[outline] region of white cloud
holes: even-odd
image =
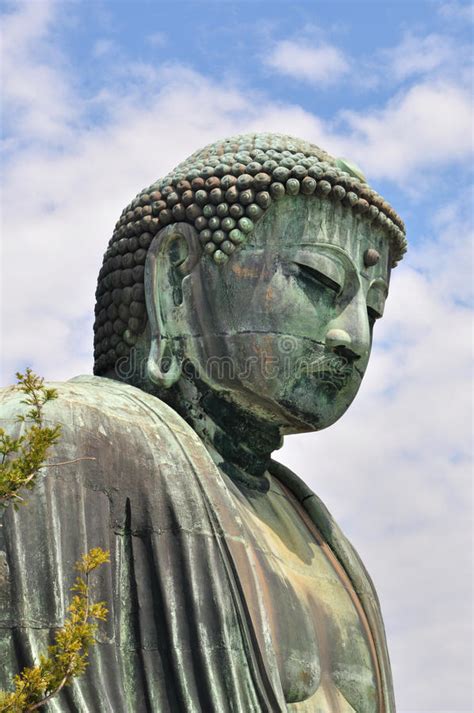
[[[422,236],[418,248],[411,257],[411,264],[418,270],[423,270],[428,273],[430,281],[435,289],[450,300],[459,305],[467,306],[472,305],[474,286],[472,278],[473,257],[472,222],[472,213],[473,197],[471,188],[467,187],[460,194],[458,203],[444,203],[435,210],[433,216],[433,225],[439,239],[434,241],[431,235]],[[448,262],[451,269],[445,269]]]
[[[3,66],[2,71],[2,98],[4,105],[9,107],[9,112],[4,112],[3,116],[7,130],[12,126],[17,137],[25,138],[32,137],[53,141],[58,144],[70,137],[71,122],[77,117],[78,109],[72,102],[73,93],[62,71],[65,64],[64,59],[54,46],[45,40],[54,25],[55,1],[45,0],[41,2],[19,2],[16,6],[16,10],[2,16],[0,28],[2,43]]]
[[[333,84],[349,71],[349,64],[343,52],[333,45],[327,44],[319,44],[319,46],[312,46],[306,41],[299,42],[288,40],[284,40],[277,43],[265,59],[266,65],[279,73],[293,78],[299,81],[307,82],[316,85],[324,86]]]
[[[392,47],[379,50],[371,63],[370,73],[374,78],[374,86],[403,84],[406,91],[409,81],[428,82],[432,84],[445,82],[454,84],[464,88],[469,92],[472,81],[472,47],[463,41],[455,34],[446,29],[441,33],[416,34],[411,31],[405,33],[399,43]]]
[[[453,41],[450,37],[436,34],[431,34],[421,37],[408,33],[395,48],[385,51],[384,54],[389,63],[389,67],[396,80],[401,81],[415,75],[430,73],[446,64],[451,63],[456,55],[456,50]]]
[[[442,18],[455,20],[473,22],[474,18],[474,7],[471,2],[463,3],[454,1],[450,2],[444,3],[439,7],[438,11]]]
[[[430,173],[433,168],[456,163],[463,164],[470,162],[473,148],[470,52],[448,35],[430,34],[419,36],[407,33],[399,44],[390,49],[380,51],[378,66],[373,69],[374,80],[384,71],[383,81],[404,82],[404,86],[382,106],[365,107],[361,110],[340,110],[332,122],[322,122],[309,112],[302,121],[308,138],[322,145],[335,155],[344,156],[357,162],[369,178],[390,180],[402,186],[413,195],[428,189],[427,182],[434,180]],[[285,40],[277,45],[266,60],[273,68],[296,78],[317,82],[334,81],[341,78],[348,69],[348,61],[336,47],[322,45],[318,50],[302,43]]]
[[[350,137],[334,135],[334,145],[338,153],[359,162],[368,176],[388,178],[404,184],[409,177],[414,187],[421,171],[443,165],[469,161],[472,153],[472,104],[469,90],[453,83],[425,81],[414,85],[391,99],[385,107],[371,111],[343,111],[340,116]]]

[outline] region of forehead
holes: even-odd
[[[369,273],[371,278],[380,277],[387,279],[390,261],[389,253],[390,249],[388,237],[380,226],[376,227],[350,209],[338,203],[312,196],[297,196],[285,198],[272,205],[257,225],[248,242],[248,248],[259,248],[267,251],[283,253],[288,256],[300,249],[343,255],[352,262],[359,271]],[[365,267],[364,256],[369,249],[376,250],[381,257],[376,265]]]

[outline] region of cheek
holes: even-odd
[[[292,272],[288,274],[278,272],[274,276],[265,294],[264,299],[268,317],[276,331],[284,331],[288,334],[315,339],[319,341],[318,336],[325,335],[328,324],[338,316],[343,309],[343,305],[338,303],[338,299],[334,291],[323,285]]]
[[[294,275],[268,269],[260,264],[244,264],[230,262],[224,269],[204,267],[185,281],[183,290],[185,320],[180,334],[192,336],[194,344],[186,347],[186,354],[202,365],[210,360],[227,360],[236,379],[256,385],[267,392],[273,389],[272,374],[278,374],[283,382],[294,374],[293,360],[311,358],[311,353],[323,345],[328,325],[339,314],[334,295],[328,290],[306,285]]]
[[[234,333],[249,330],[253,327],[261,331],[268,322],[268,316],[272,311],[272,276],[265,273],[261,266],[235,264],[231,261],[227,266],[219,268],[206,265],[190,277],[183,292],[188,326],[193,333],[208,334]]]
[[[291,335],[257,331],[252,330],[238,333],[224,333],[201,336],[187,337],[184,349],[199,371],[201,378],[222,388],[243,389],[256,395],[278,401],[282,390],[299,378],[299,371],[302,365],[311,363],[323,349],[311,340],[298,338]]]
[[[279,272],[267,277],[262,270],[258,280],[254,274],[242,271],[238,280],[232,277],[217,284],[208,283],[204,290],[190,296],[194,303],[206,305],[199,318],[201,333],[255,332],[290,335],[321,341],[327,330],[327,324],[337,316],[338,311],[333,294],[313,287],[306,288],[293,276],[287,276]]]

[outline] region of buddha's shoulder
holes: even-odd
[[[45,385],[56,390],[58,396],[44,406],[44,421],[49,424],[56,423],[60,424],[64,435],[69,429],[77,433],[81,431],[111,437],[117,443],[117,438],[134,436],[134,440],[138,439],[192,441],[200,444],[199,438],[185,421],[170,407],[160,399],[133,386],[104,377],[86,375],[77,377],[65,382],[50,382]],[[18,414],[24,413],[26,407],[21,403],[25,396],[15,387],[0,388],[0,416],[3,427],[9,422],[14,423]]]
[[[66,382],[46,384],[57,390],[57,397],[44,405],[44,425],[61,425],[60,437],[48,453],[48,464],[28,498],[29,504],[25,510],[30,518],[38,518],[42,528],[52,512],[57,512],[69,522],[79,522],[73,518],[84,509],[87,526],[93,528],[102,520],[112,523],[114,531],[119,532],[130,526],[134,532],[149,532],[158,527],[169,531],[177,524],[187,531],[206,526],[206,513],[201,486],[201,473],[205,475],[213,469],[212,460],[201,440],[193,430],[177,413],[161,400],[134,387],[102,377],[82,376]],[[16,417],[27,409],[21,402],[24,395],[14,386],[0,392],[0,426],[15,437],[24,426]],[[55,502],[47,508],[43,505],[52,498]],[[72,503],[70,513],[67,503]]]

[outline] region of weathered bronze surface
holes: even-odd
[[[358,168],[298,139],[267,134],[236,137],[200,150],[168,176],[142,192],[123,213],[108,248],[98,282],[95,333],[95,374],[57,385],[59,399],[47,405],[46,419],[63,424],[63,437],[51,457],[51,463],[87,455],[96,459],[46,470],[27,507],[6,512],[1,533],[0,628],[1,685],[42,651],[62,620],[74,561],[92,545],[111,549],[112,567],[102,575],[97,595],[108,601],[111,612],[86,674],[49,706],[52,711],[102,712],[269,713],[392,713],[395,709],[384,630],[375,589],[360,560],[319,499],[297,476],[270,458],[287,434],[321,430],[342,416],[357,393],[369,359],[374,321],[382,316],[391,269],[405,250],[404,226],[394,211],[368,186]],[[3,391],[3,418],[13,433],[20,400],[12,388]]]

